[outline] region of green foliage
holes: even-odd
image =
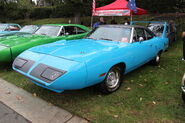
[[[31,5],[30,1],[26,0],[17,0],[17,2],[8,2],[5,0],[4,1],[0,1],[0,17],[4,19],[5,18],[13,20],[15,19],[26,18],[28,15],[29,17],[29,12],[30,12],[32,8],[32,3]]]
[[[177,8],[177,4],[179,3],[179,0],[137,0],[137,6],[140,7],[141,7],[149,11],[149,12],[156,13],[171,13],[176,12]]]
[[[5,18],[13,20],[14,19],[33,18],[37,19],[53,17],[57,18],[62,17],[86,16],[91,16],[92,8],[92,0],[44,0],[52,7],[34,7],[31,1],[32,0],[18,0],[18,2],[7,2],[7,0],[0,0],[0,18]],[[178,11],[182,12],[182,9],[184,5],[184,1],[182,0],[136,0],[137,4],[138,7],[143,8],[147,10],[151,13],[173,13]],[[116,0],[96,0],[96,7],[100,7],[111,3],[115,1]]]
[[[54,9],[45,7],[41,7],[39,8],[35,8],[31,11],[30,16],[30,18],[40,19],[45,18],[49,18],[51,15],[53,10]]]
[[[92,1],[90,0],[65,0],[65,2],[58,5],[56,7],[54,10],[53,15],[53,17],[65,17],[76,16],[74,15],[79,14],[83,16],[87,16],[91,15],[92,9]],[[99,7],[110,3],[114,1],[115,0],[99,0],[95,1],[97,2],[97,8],[99,5]]]

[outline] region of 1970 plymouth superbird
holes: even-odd
[[[128,26],[120,25],[103,25],[96,29],[91,32],[85,39],[66,41],[60,41],[53,43],[45,45],[35,47],[28,50],[19,55],[15,60],[13,64],[13,69],[20,73],[29,78],[36,84],[40,86],[51,90],[59,93],[65,90],[81,89],[93,85],[97,84],[100,90],[105,93],[111,93],[117,90],[120,86],[124,75],[148,62],[150,62],[156,65],[160,63],[160,54],[164,51],[168,44],[168,38],[166,38],[166,24],[164,24],[164,29],[162,37],[156,37],[148,28],[141,26],[132,25]]]
[[[44,25],[39,28],[34,34],[18,35],[9,36],[4,38],[0,38],[0,63],[5,63],[10,62],[15,59],[17,55],[18,55],[22,52],[32,47],[37,46],[43,44],[51,43],[62,39],[68,40],[75,39],[79,39],[84,37],[88,34],[90,30],[86,27],[82,25],[74,24],[50,24],[48,25]]]

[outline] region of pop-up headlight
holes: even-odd
[[[31,60],[26,59],[18,57],[14,60],[13,65],[13,67],[20,70],[21,71],[27,73],[28,71],[32,66],[35,62]]]
[[[31,71],[30,75],[31,75],[41,80],[47,82],[45,83],[50,83],[52,82],[61,76],[66,73],[66,71],[55,68],[44,64],[40,64],[38,65]]]
[[[28,61],[24,59],[18,58],[14,61],[14,64],[15,68],[22,68]]]
[[[50,68],[46,68],[42,74],[41,73],[41,77],[45,78],[51,81],[53,81],[60,77],[61,76],[66,72],[64,71],[60,71]]]

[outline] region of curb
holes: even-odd
[[[36,123],[89,123],[86,120],[72,114],[58,107],[51,105],[45,101],[37,97],[31,96],[33,95],[24,90],[4,80],[0,79],[0,101],[2,102],[18,113],[31,122]]]

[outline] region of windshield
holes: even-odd
[[[4,31],[5,30],[7,26],[3,24],[0,24],[0,31]]]
[[[58,36],[58,34],[60,30],[61,27],[59,26],[43,25],[45,26],[41,26],[35,33],[37,35],[41,35],[54,36]]]
[[[87,38],[99,40],[103,40],[116,41],[129,43],[130,41],[131,32],[131,28],[121,27],[100,27],[91,32]]]
[[[21,28],[20,32],[33,33],[38,29],[38,26],[34,25],[28,25],[24,26],[23,28]]]

